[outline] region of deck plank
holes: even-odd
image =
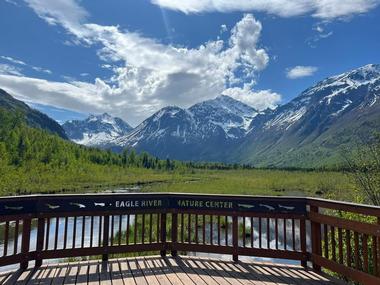
[[[280,275],[276,272],[272,270],[266,265],[261,266],[257,266],[257,264],[249,264],[250,267],[255,269],[256,271],[267,277],[268,277],[268,279],[280,285],[288,285],[286,284],[294,285],[296,284],[292,278],[287,280],[287,282],[282,279]]]
[[[233,277],[224,270],[223,271],[222,267],[218,266],[216,262],[211,260],[205,260],[204,263],[206,266],[214,272],[216,272],[213,274],[217,274],[219,275],[226,281],[230,284],[233,285],[242,285],[242,284],[239,279]]]
[[[193,280],[189,277],[187,273],[182,270],[181,269],[174,258],[164,258],[163,260],[162,258],[162,263],[165,264],[171,272],[175,273],[178,278],[180,279],[183,284],[190,285],[198,285],[197,283],[193,282]]]
[[[243,267],[246,270],[253,276],[253,278],[257,279],[263,282],[264,282],[265,285],[275,285],[284,284],[280,282],[277,279],[270,276],[268,276],[268,273],[264,271],[264,272],[261,271],[256,269],[256,268],[251,266],[251,264],[239,262],[239,266]]]
[[[49,265],[42,265],[42,266],[35,270],[34,274],[33,275],[27,283],[29,285],[37,285],[39,284],[41,279],[44,278],[45,274],[46,269],[47,271],[47,266]],[[5,284],[7,284],[6,282]],[[9,284],[11,284],[10,282]]]
[[[161,268],[162,271],[168,279],[172,285],[183,285],[187,283],[183,283],[178,277],[176,273],[172,270],[170,266],[169,267],[166,263],[165,264],[161,258],[157,258],[153,260],[155,266],[159,268]]]
[[[43,278],[40,280],[39,285],[50,285],[52,282],[54,278],[55,272],[57,269],[56,265],[50,266],[48,265],[46,270],[45,270]]]
[[[120,269],[124,284],[127,285],[136,285],[134,278],[129,266],[128,262],[124,261],[126,260],[120,260],[119,258],[118,262],[120,267]]]
[[[182,258],[177,257],[177,258],[170,260],[174,260],[176,265],[178,266],[179,270],[183,271],[193,282],[194,283],[198,285],[207,285],[207,283],[192,269],[185,264]]]
[[[136,260],[138,268],[140,268],[141,271],[145,277],[146,280],[149,285],[151,284],[154,285],[160,285],[160,283],[157,278],[153,268],[149,266],[144,258],[138,258]],[[160,276],[163,274],[160,272],[158,272],[158,275]]]
[[[273,266],[273,269],[284,275],[288,277],[293,277],[295,280],[297,284],[302,285],[306,284],[307,285],[321,285],[320,281],[319,280],[315,280],[311,278],[307,275],[300,274],[300,270],[298,269],[293,268],[289,268],[282,266]]]
[[[157,258],[152,260],[155,267],[161,271],[161,274],[165,275],[168,280],[169,280],[170,284],[175,285],[183,285],[183,284],[178,277],[166,264],[162,262],[161,258]]]
[[[238,272],[239,276],[241,274],[247,277],[253,284],[258,285],[271,285],[276,284],[276,283],[262,276],[257,274],[250,271],[239,263],[227,263],[226,266],[231,268],[232,271]]]
[[[127,259],[126,261],[129,265],[129,267],[133,276],[135,283],[139,285],[149,285],[146,280],[143,274],[139,268],[137,264],[137,263],[136,259]]]
[[[145,261],[147,267],[149,267],[152,272],[156,277],[157,281],[158,279],[159,284],[170,284],[170,282],[168,278],[167,278],[165,274],[164,275],[161,269],[156,267],[153,261],[155,259],[153,258],[146,258]]]
[[[78,272],[76,280],[76,284],[81,285],[87,285],[88,271],[88,264],[87,262],[85,263],[80,263],[78,266]]]
[[[119,264],[117,260],[112,260],[108,263],[110,264],[111,277],[112,281],[112,285],[124,285],[123,278],[121,273]]]
[[[212,268],[208,263],[206,260],[196,259],[192,260],[203,270],[220,285],[237,285],[235,284],[230,284],[230,282],[224,278],[224,277],[221,273],[216,270],[212,269]]]
[[[108,285],[112,285],[112,281],[111,277],[110,266],[108,262],[101,262],[100,264],[99,262],[100,278],[100,284]]]
[[[242,272],[236,267],[232,267],[228,265],[231,263],[223,262],[215,262],[219,270],[224,270],[228,275],[237,280],[242,284],[245,285],[255,285],[259,283],[253,283],[253,281],[249,280],[248,276]],[[262,283],[259,284],[263,285]]]
[[[5,273],[1,273],[0,276],[0,284],[4,284],[4,283],[11,274],[12,276],[12,272],[3,272]]]
[[[36,270],[36,268],[28,268],[28,269],[24,271],[20,274],[19,275],[17,279],[14,284],[17,285],[26,285],[30,279],[34,274],[34,273]],[[1,281],[0,284],[3,284]]]
[[[205,282],[206,284],[211,285],[220,284],[212,277],[213,276],[209,274],[210,272],[201,268],[199,264],[198,264],[193,260],[189,258],[188,259],[184,259],[184,264],[189,267],[193,269],[195,273],[199,275]]]
[[[67,284],[90,285],[217,285],[297,285],[347,284],[342,281],[338,281],[333,278],[329,278],[326,274],[319,274],[311,270],[306,270],[298,265],[287,265],[261,262],[243,261],[236,262],[202,257],[172,257],[147,256],[143,257],[116,259],[105,262],[95,260],[91,261],[55,264],[45,264],[38,268],[30,268],[25,271],[18,270],[13,272],[0,274],[0,284],[35,285],[60,285]]]
[[[67,285],[70,284],[74,284],[76,283],[76,279],[78,272],[78,263],[70,263],[68,266],[65,278],[63,284]]]
[[[55,273],[54,279],[53,280],[52,285],[60,285],[64,284],[65,276],[67,275],[69,264],[59,264]]]
[[[100,275],[99,268],[99,262],[95,261],[93,261],[89,263],[88,274],[88,285],[98,285],[100,284],[100,280],[99,273]]]

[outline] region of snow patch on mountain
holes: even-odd
[[[249,106],[228,96],[222,95],[214,99],[205,101],[194,105],[187,109],[183,109],[175,106],[166,107],[160,110],[147,119],[131,132],[125,136],[117,138],[112,143],[121,146],[130,146],[135,147],[142,143],[150,143],[154,144],[166,140],[172,139],[185,144],[193,142],[201,143],[199,142],[216,137],[223,136],[225,140],[235,140],[243,137],[246,133],[252,120],[258,113],[256,110]]]
[[[285,129],[287,129],[297,121],[306,113],[307,109],[306,107],[302,107],[296,110],[289,110],[285,113],[281,113],[271,120],[266,123],[265,124],[265,128],[268,129],[274,127],[283,127],[284,125]]]
[[[133,128],[121,119],[116,117],[112,117],[110,114],[105,113],[100,115],[90,115],[87,119],[83,120],[74,120],[65,122],[62,126],[70,139],[75,142],[79,144],[90,146],[99,146],[99,147],[108,145],[114,139],[125,135],[131,131]]]

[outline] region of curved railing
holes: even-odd
[[[40,266],[44,259],[75,257],[84,256],[102,256],[102,260],[107,260],[109,255],[143,252],[159,252],[164,256],[168,250],[173,255],[183,252],[202,252],[232,255],[234,260],[238,260],[239,255],[289,259],[299,261],[306,267],[308,261],[312,262],[313,268],[318,271],[323,267],[344,277],[366,284],[380,284],[380,249],[380,207],[362,205],[311,198],[289,197],[271,197],[158,193],[132,194],[47,195],[11,197],[0,198],[0,266],[20,263],[22,269],[27,268],[29,262],[34,260],[36,266]],[[361,221],[357,218],[364,217],[369,221]]]

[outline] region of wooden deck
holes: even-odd
[[[332,284],[342,284],[342,282],[334,281],[312,271],[307,271],[300,266],[252,262],[241,262],[224,261],[215,259],[192,257],[163,258],[156,256],[122,259],[115,259],[108,262],[94,261],[58,264],[50,264],[44,265],[37,269],[30,268],[23,272],[19,271],[0,274],[0,284],[79,284],[146,285],[204,285],[208,284],[215,285],[254,285],[295,284],[305,285]]]

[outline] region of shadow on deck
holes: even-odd
[[[300,284],[304,285],[333,284],[344,284],[343,282],[337,281],[311,270],[305,270],[302,266],[252,262],[236,262],[205,258],[193,257],[171,257],[163,258],[155,256],[147,257],[116,259],[105,262],[97,261],[79,262],[56,264],[47,264],[37,268],[30,268],[26,270],[0,274],[1,284],[109,284],[163,285],[196,285],[215,284],[231,285],[258,284],[262,285],[277,284]]]

